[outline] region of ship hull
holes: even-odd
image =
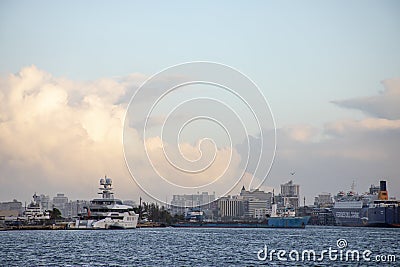
[[[191,228],[303,228],[307,225],[310,218],[308,215],[304,217],[278,217],[268,218],[268,221],[263,223],[251,222],[187,222],[179,223],[171,225],[172,227]]]
[[[337,225],[341,226],[358,227],[379,227],[396,228],[400,227],[400,207],[364,207],[360,209],[354,209],[350,208],[346,209],[334,209],[333,213],[335,217]]]
[[[366,226],[367,220],[366,222],[367,216],[367,208],[334,208],[333,210],[333,214],[335,218],[336,222],[337,225],[342,226],[353,226],[351,227],[357,226],[355,227],[362,226]]]
[[[375,227],[383,227],[396,228],[400,227],[400,207],[375,207],[373,208],[369,208],[368,211],[368,221],[366,225],[366,226]]]
[[[310,216],[306,216],[302,217],[272,217],[268,219],[268,226],[271,228],[305,228],[305,227],[308,223],[309,222]]]
[[[130,220],[128,220],[128,218],[121,219],[116,219],[106,218],[96,222],[93,224],[93,228],[96,229],[133,229],[137,227],[138,218],[138,214],[134,216],[129,216]]]
[[[70,223],[67,228],[70,229],[133,229],[137,227],[138,219],[138,215],[136,214],[134,215],[124,216],[124,218],[122,219],[117,219],[107,218],[99,220],[87,220],[77,219],[74,223]]]

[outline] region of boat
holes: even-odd
[[[400,227],[400,201],[393,199],[388,200],[388,193],[386,187],[386,181],[380,181],[379,187],[372,185],[368,193],[361,195],[357,194],[352,190],[346,194],[343,192],[339,192],[335,198],[335,204],[332,210],[336,221],[336,224],[341,226],[364,227]]]
[[[278,213],[277,210],[277,204],[272,204],[272,209],[271,216],[267,219],[269,228],[305,228],[309,221],[311,216],[297,216],[295,215],[295,211],[290,209],[286,209],[282,212]]]
[[[102,198],[96,198],[90,201],[89,206],[83,208],[87,211],[83,214],[80,214],[79,218],[74,222],[68,225],[69,229],[127,229],[136,228],[139,215],[135,213],[132,206],[123,204],[121,200],[114,198],[112,190],[112,179],[106,177],[100,179],[100,188],[99,188]]]
[[[351,190],[347,194],[341,191],[334,197],[335,201],[334,206],[332,210],[337,225],[342,226],[363,226],[363,222],[367,216],[367,208],[370,202],[374,200],[372,199],[378,197],[374,194],[368,194],[368,198],[364,197],[367,195],[359,195]]]
[[[33,201],[27,206],[26,207],[24,213],[24,217],[18,219],[24,219],[30,221],[41,221],[48,220],[50,219],[50,215],[49,211],[47,211],[43,210],[38,200],[39,198],[40,197],[35,194],[33,196]]]
[[[191,218],[189,221],[180,222],[170,225],[173,227],[196,228],[304,228],[308,223],[310,219],[310,216],[296,217],[294,212],[287,210],[286,212],[278,214],[277,211],[277,204],[273,204],[271,216],[261,221],[243,221],[221,222],[214,222],[197,220],[192,216],[185,216]],[[199,211],[195,211],[197,215]]]
[[[400,201],[394,200],[376,200],[371,204],[367,210],[367,216],[363,222],[365,226],[372,227],[381,227],[396,228],[400,228]]]
[[[181,222],[170,225],[173,227],[190,228],[304,228],[308,223],[310,216],[305,216],[303,217],[285,217],[277,218],[279,217],[271,218],[271,217],[263,221],[257,222],[246,222],[244,221],[230,222]]]

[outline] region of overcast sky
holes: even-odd
[[[213,61],[231,66],[253,79],[268,101],[277,126],[277,146],[276,157],[270,173],[262,186],[267,190],[291,179],[300,184],[302,194],[310,204],[317,193],[349,190],[354,179],[357,192],[366,192],[370,184],[377,184],[380,179],[388,179],[389,195],[400,197],[400,3],[396,1],[306,1],[299,2],[271,1],[238,2],[224,1],[203,1],[189,4],[183,1],[162,1],[147,3],[136,1],[121,1],[114,3],[99,1],[70,2],[52,1],[0,1],[0,201],[29,200],[34,192],[54,195],[60,191],[73,199],[90,199],[96,195],[98,178],[106,174],[114,179],[116,193],[120,198],[137,200],[143,193],[131,178],[125,163],[122,145],[122,126],[129,99],[141,84],[152,75],[170,66],[189,61]],[[229,158],[231,173],[241,172],[246,153],[243,145],[237,143],[228,149],[222,145],[217,148],[216,170]],[[163,161],[158,154],[165,144],[155,135],[144,142],[153,148],[155,162]],[[181,143],[183,152],[189,158],[196,158],[199,152],[195,143]],[[132,142],[144,144],[138,130],[132,125]],[[249,140],[250,146],[257,146],[262,138],[254,132]],[[165,192],[155,184],[153,189],[169,198],[174,192]],[[249,165],[246,176],[258,175]],[[139,151],[133,156],[142,159],[143,155]]]

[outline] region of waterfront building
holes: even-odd
[[[22,215],[23,208],[22,207],[22,203],[14,199],[13,201],[5,202],[1,202],[0,205],[0,211],[4,211],[4,214],[13,214]],[[7,211],[12,211],[11,213]]]
[[[297,209],[299,206],[299,201],[300,193],[299,186],[298,184],[294,184],[292,180],[284,184],[281,184],[281,195],[283,198],[283,203],[284,207]]]
[[[69,201],[68,203],[65,203],[63,217],[68,218],[78,217],[81,214],[86,212],[85,207],[87,207],[90,203],[89,201],[85,200],[77,200],[73,201]]]
[[[36,201],[41,207],[44,210],[52,210],[52,202],[49,196],[47,195],[41,194],[38,196],[36,196]],[[34,194],[36,195],[36,193]]]
[[[7,219],[5,218],[14,218],[20,216],[21,216],[20,212],[19,212],[16,210],[0,210],[0,221],[3,221]]]
[[[243,199],[244,217],[248,218],[252,218],[261,219],[265,217],[268,212],[270,213],[272,205],[272,196],[273,196],[271,192],[265,192],[258,189],[250,190],[246,190],[244,186],[243,186],[239,196]]]
[[[268,212],[266,208],[257,208],[255,209],[254,210],[254,218],[260,220],[262,220],[266,218],[266,215]],[[270,211],[269,212],[270,214]]]
[[[202,192],[202,193],[187,195],[188,194],[180,195],[173,195],[173,197],[171,201],[171,206],[170,208],[171,214],[185,214],[189,208],[201,207],[204,210],[211,210],[213,206],[212,203],[215,199],[215,193],[211,194],[207,192]]]
[[[240,195],[241,196],[245,199],[253,199],[264,200],[270,202],[271,202],[272,194],[273,193],[269,192],[267,193],[258,189],[250,190],[245,190],[245,189],[244,185],[241,190]]]
[[[69,212],[71,208],[68,204],[68,197],[61,193],[59,193],[54,197],[53,198],[53,208],[57,208],[61,213],[63,218],[64,217],[70,217],[70,212]]]
[[[266,200],[251,199],[246,201],[248,204],[247,214],[245,214],[245,217],[258,219],[262,219],[266,217],[267,211]]]
[[[244,214],[244,201],[242,197],[234,196],[235,197],[228,196],[227,197],[223,197],[218,200],[218,216],[223,220],[228,220],[239,219],[243,218]]]

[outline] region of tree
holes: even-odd
[[[50,211],[50,219],[56,221],[54,220],[62,219],[62,215],[59,209],[55,208],[54,207],[52,211]]]
[[[141,214],[147,214],[147,218],[151,221],[156,222],[170,224],[173,220],[173,219],[170,213],[166,210],[164,206],[161,206],[161,208],[158,204],[152,203],[145,203],[144,201],[143,206],[143,213]]]

